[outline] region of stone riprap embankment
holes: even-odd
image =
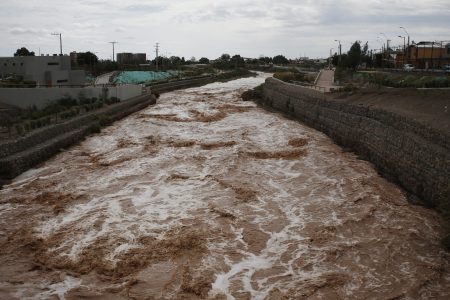
[[[260,101],[265,105],[288,114],[304,123],[325,133],[339,144],[354,151],[375,165],[386,177],[402,186],[409,194],[412,200],[419,200],[427,206],[436,207],[448,211],[450,195],[450,137],[448,125],[448,116],[445,110],[448,99],[431,99],[439,102],[440,106],[433,108],[437,116],[433,116],[433,110],[428,111],[423,106],[423,101],[402,101],[398,107],[394,107],[389,101],[367,102],[333,98],[312,90],[283,82],[269,77],[263,87],[263,97]],[[435,103],[430,102],[424,105],[432,108]],[[422,105],[412,105],[416,102],[422,102]],[[397,94],[393,99],[402,97]]]
[[[99,130],[100,126],[105,125],[146,107],[151,104],[156,104],[156,98],[151,94],[146,94],[101,109],[72,119],[63,123],[57,124],[39,129],[20,139],[0,144],[0,180],[6,180],[11,179],[32,167],[44,161],[52,156],[63,148],[70,146],[83,139],[86,135]]]

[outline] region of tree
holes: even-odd
[[[182,64],[183,63],[181,58],[177,56],[172,56],[170,57],[170,61],[173,67],[174,66],[178,66]]]
[[[263,57],[259,57],[259,61],[263,62],[264,63],[268,63],[266,64],[271,63],[272,63],[272,58],[270,57],[265,57],[261,56]]]
[[[369,47],[368,42],[366,42],[363,47],[362,50],[361,63],[366,65],[364,66],[367,67],[373,67],[374,63],[372,55],[372,51],[369,51]]]
[[[360,63],[361,61],[362,52],[360,43],[359,41],[355,41],[355,42],[351,47],[347,54],[347,57],[345,66],[349,68],[356,69]]]
[[[231,58],[229,54],[222,54],[220,58],[221,60],[225,61],[229,61],[230,59]]]
[[[209,59],[205,57],[203,57],[199,59],[199,63],[202,64],[209,64]]]
[[[156,62],[158,62],[158,65],[161,70],[165,70],[171,67],[171,60],[169,58],[161,56],[158,56],[158,58],[152,61],[152,64],[156,66]]]
[[[222,69],[229,69],[233,67],[230,62],[231,57],[230,56],[229,54],[223,54],[217,59],[216,59],[213,65],[215,68]]]
[[[87,51],[89,52],[82,53],[78,53],[77,56],[77,64],[81,66],[82,65],[90,65],[90,66],[95,64],[98,62],[98,58],[94,53]]]
[[[239,55],[237,54],[232,57],[231,56],[230,62],[230,66],[236,68],[244,67],[245,66],[245,62],[243,58]]]
[[[279,64],[284,65],[289,63],[289,61],[285,56],[281,55],[276,55],[278,56],[273,57],[273,59],[272,59],[274,64]]]
[[[19,49],[17,49],[17,50],[14,54],[14,56],[35,56],[35,52],[30,52],[27,48],[23,47]]]
[[[96,73],[99,74],[100,74],[113,71],[118,70],[118,66],[117,62],[114,62],[110,60],[100,60],[96,65]]]
[[[335,66],[337,66],[339,62],[339,57],[336,52],[332,57],[332,64]]]

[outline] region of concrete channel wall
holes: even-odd
[[[60,87],[26,88],[0,88],[0,102],[10,105],[19,107],[24,109],[35,105],[39,110],[51,102],[58,99],[69,96],[76,99],[83,96],[87,98],[97,97],[95,98],[116,97],[123,101],[140,95],[142,94],[142,87],[139,85],[120,85],[107,87],[99,86],[77,87]]]
[[[326,98],[324,94],[302,87],[285,83],[276,79],[268,78],[263,87],[263,104],[285,113],[328,135],[338,144],[351,149],[372,163],[389,179],[400,185],[409,193],[418,197],[423,204],[433,207],[448,208],[450,204],[450,137],[447,133],[433,129],[404,116],[383,109],[366,106],[349,104]]]

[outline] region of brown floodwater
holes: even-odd
[[[371,164],[340,148],[322,133],[275,113],[270,113],[250,102],[241,102],[241,92],[264,82],[265,74],[254,77],[163,94],[156,104],[115,123],[77,145],[64,151],[40,166],[21,175],[0,191],[0,299],[416,299],[450,299],[449,255],[439,243],[442,236],[442,220],[434,211],[408,204],[402,190],[378,175]]]

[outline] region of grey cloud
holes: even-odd
[[[129,5],[125,7],[125,10],[131,12],[154,13],[157,13],[166,10],[167,6],[166,5],[158,4],[132,4],[134,5]]]
[[[17,27],[9,30],[9,33],[16,35],[43,35],[49,33],[46,31],[41,29],[27,28],[23,28]]]

